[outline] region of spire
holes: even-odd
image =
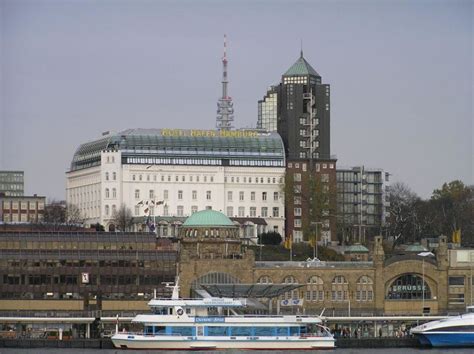
[[[231,124],[234,118],[233,115],[234,112],[232,98],[228,96],[227,89],[228,82],[227,75],[227,65],[228,61],[227,56],[227,39],[225,34],[224,36],[224,48],[222,60],[223,66],[222,91],[222,97],[219,99],[217,104],[218,108],[217,113],[216,126],[218,130],[231,130],[232,126]]]
[[[300,58],[303,58],[303,41],[301,38],[301,40],[300,49],[301,47],[300,52]]]

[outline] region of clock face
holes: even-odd
[[[89,283],[89,274],[87,273],[82,273],[82,283],[86,284]]]

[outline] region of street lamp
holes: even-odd
[[[318,256],[317,244],[318,240],[318,224],[320,224],[322,226],[323,223],[321,222],[311,222],[312,227],[314,224],[315,228],[315,235],[313,249],[313,259],[317,258]]]
[[[435,255],[431,252],[422,252],[417,255],[423,257],[422,260],[422,314],[424,317],[425,299],[425,280],[424,261],[425,257],[432,256],[434,256]]]

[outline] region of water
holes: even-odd
[[[23,349],[15,348],[0,348],[0,354],[155,354],[159,353],[186,354],[196,353],[196,351],[175,351],[153,350],[141,350],[137,351],[133,350],[103,349],[105,350],[91,349],[72,349],[40,348]],[[355,349],[336,349],[331,350],[303,351],[297,351],[301,353],[334,354],[377,354],[381,353],[386,354],[443,354],[451,353],[458,354],[473,354],[474,348],[465,348],[453,349],[449,348],[433,349],[403,348],[381,348],[367,349],[363,348]],[[197,353],[219,354],[223,353],[238,354],[248,354],[252,353],[259,354],[288,354],[289,351],[276,350],[268,351],[230,350],[221,350],[217,351],[200,351]]]

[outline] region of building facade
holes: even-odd
[[[286,154],[288,160],[309,159],[330,159],[330,85],[322,84],[321,77],[304,58],[302,51],[300,57],[283,75],[280,84],[271,87],[262,100],[258,101],[258,113],[257,128],[272,131],[278,131],[284,141]]]
[[[0,196],[0,221],[4,223],[37,223],[43,221],[46,197],[40,196]]]
[[[346,243],[364,243],[376,235],[382,234],[383,229],[387,223],[389,215],[388,208],[389,208],[390,182],[389,173],[381,169],[368,169],[360,166],[347,168],[338,167],[336,172],[337,182],[337,205],[338,239]]]
[[[330,87],[326,84],[322,84],[321,77],[304,58],[302,51],[300,57],[282,76],[281,82],[269,89],[263,99],[258,102],[258,113],[257,128],[270,131],[277,131],[283,139],[287,159],[286,182],[286,206],[285,213],[287,237],[292,237],[294,242],[308,241],[326,243],[337,241],[335,211],[336,193],[335,172],[336,158],[330,155]]]
[[[0,171],[0,195],[9,196],[24,196],[24,171]]]
[[[169,247],[163,247],[152,234],[57,232],[0,232],[0,311],[33,311],[37,312],[66,311],[102,311],[107,314],[115,316],[117,311],[147,311],[147,303],[152,297],[155,289],[160,296],[168,296],[163,283],[173,281],[176,273],[176,251]]]
[[[110,134],[98,140],[81,145],[75,153],[70,170],[67,174],[67,202],[78,206],[88,224],[100,223],[109,228],[114,222],[114,215],[123,204],[130,209],[134,217],[149,217],[158,223],[160,217],[186,217],[199,210],[210,209],[221,211],[229,216],[244,219],[260,218],[264,220],[265,231],[276,231],[284,235],[284,195],[283,191],[285,164],[284,148],[280,137],[275,133],[258,133],[250,131],[223,131],[135,129],[115,134]]]

